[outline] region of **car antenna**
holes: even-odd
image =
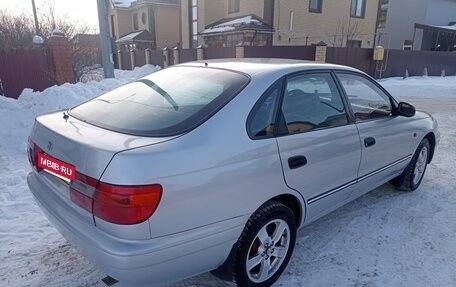
[[[69,118],[68,114],[65,113],[67,112],[63,112],[63,119],[67,120]]]
[[[206,63],[205,61],[205,67],[209,66],[208,65],[207,61]]]

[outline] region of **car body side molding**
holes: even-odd
[[[403,162],[411,159],[412,155],[411,154],[394,162],[374,171],[367,174],[357,179],[340,186],[316,196],[311,198],[307,200],[307,204],[311,204],[314,203],[319,200],[338,192],[346,188],[366,179],[392,167]]]

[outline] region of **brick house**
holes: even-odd
[[[110,33],[111,38],[115,41],[121,39],[125,40],[125,36],[133,33],[146,31],[148,33],[139,33],[143,36],[146,35],[150,48],[160,50],[166,47],[175,47],[180,41],[180,22],[179,15],[180,7],[179,0],[110,0],[110,4],[108,10]],[[136,43],[139,46],[144,44],[144,37],[137,37],[130,43],[133,47]]]
[[[272,28],[269,32],[272,45],[309,45],[323,42],[329,46],[350,47],[372,47],[374,42],[379,4],[379,0],[273,0],[181,0],[181,24],[182,44],[183,48],[191,48],[203,44],[212,44],[213,40],[203,32],[221,22],[245,17],[251,15]],[[224,37],[228,40],[236,31],[229,30],[218,33],[219,39]],[[237,38],[241,42],[240,36],[230,38]],[[231,45],[227,42],[225,46]]]

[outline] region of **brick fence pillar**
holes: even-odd
[[[318,62],[322,62],[322,63],[326,62],[326,58],[327,46],[322,45],[318,45],[316,46],[315,55],[315,61]]]
[[[173,48],[173,63],[174,65],[179,64],[180,59],[179,56],[179,46],[177,46]]]
[[[121,71],[123,68],[122,52],[122,51],[119,49],[117,52],[118,63],[118,67]]]
[[[145,56],[146,64],[149,64],[147,65],[151,64],[151,58],[150,51],[152,51],[148,48],[143,52],[145,52]]]
[[[133,49],[131,49],[130,52],[130,56],[131,70],[135,70],[134,69],[136,65],[135,60],[135,52],[137,52]]]
[[[169,50],[166,46],[164,49],[163,47],[163,68],[167,68],[169,65]]]
[[[50,60],[51,65],[52,65],[51,69],[53,72],[54,81],[59,85],[67,82],[74,83],[74,75],[72,61],[72,48],[70,43],[63,33],[55,29],[52,34],[47,43],[47,48],[49,52]]]
[[[197,49],[197,60],[199,61],[204,60],[204,47],[202,46],[198,46]]]
[[[244,58],[244,46],[236,46],[235,51],[236,58]]]

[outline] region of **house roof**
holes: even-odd
[[[134,31],[123,36],[114,42],[117,44],[125,44],[137,42],[153,42],[153,38],[151,34],[146,30],[141,30],[137,31]]]
[[[434,30],[442,32],[445,32],[456,33],[456,23],[453,22],[452,25],[444,26],[431,25],[415,23],[415,28],[421,29],[424,30]]]
[[[256,15],[252,14],[251,15],[241,16],[242,17],[228,18],[222,19],[211,24],[205,27],[205,29],[198,34],[202,35],[217,34],[223,33],[244,30],[271,31],[275,30],[269,25],[261,18]]]
[[[80,45],[81,46],[93,47],[97,47],[99,42],[99,35],[97,34],[77,34],[71,39],[71,43]]]
[[[112,7],[115,8],[128,8],[143,4],[151,4],[170,5],[179,5],[181,1],[177,0],[111,0]]]

